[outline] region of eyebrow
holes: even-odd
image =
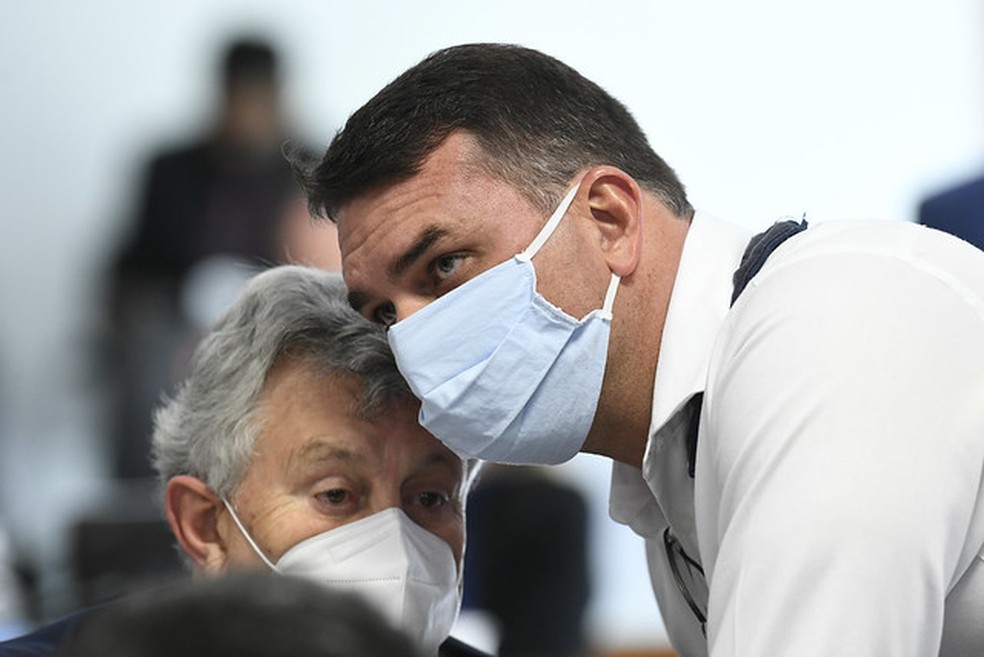
[[[432,452],[427,457],[420,465],[417,469],[419,470],[428,468],[437,465],[447,466],[449,469],[460,473],[464,471],[464,464],[461,460],[451,456],[443,452]]]
[[[466,490],[465,485],[468,474],[466,464],[463,460],[452,456],[446,453],[437,452],[433,452],[428,455],[426,459],[420,463],[415,467],[411,476],[417,476],[432,470],[434,468],[440,468],[449,472],[456,479],[456,495],[462,495]]]
[[[394,260],[387,270],[388,278],[396,279],[403,275],[406,271],[438,241],[447,235],[448,231],[435,225],[430,225],[423,230],[413,244]],[[371,296],[361,291],[350,289],[347,295],[348,305],[361,314],[362,308],[371,302]]]
[[[353,464],[365,461],[364,456],[350,449],[321,441],[315,441],[306,445],[294,454],[290,460],[290,469],[307,467],[312,463],[327,461],[338,461]]]
[[[394,261],[388,268],[388,275],[394,279],[401,276],[423,255],[439,240],[447,235],[448,231],[435,225],[431,225],[425,228],[419,235],[415,242]]]

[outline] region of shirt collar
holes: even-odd
[[[730,307],[733,274],[740,264],[741,257],[751,236],[751,232],[698,211],[695,215],[688,230],[671,295],[663,330],[654,386],[651,420],[643,463],[647,475],[652,471],[651,454],[654,436],[691,397],[705,388],[710,356],[720,327]],[[643,478],[644,473],[637,468],[616,462],[613,467],[609,514],[617,521],[629,525],[638,533],[646,536],[653,528],[643,528],[640,512],[652,510],[648,501],[653,495]]]
[[[653,436],[691,396],[704,390],[710,356],[721,325],[729,309],[733,286],[732,278],[751,235],[749,231],[722,221],[705,213],[697,212],[694,217],[686,237],[665,320],[655,378],[649,437]]]

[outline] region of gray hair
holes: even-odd
[[[398,371],[383,329],[363,318],[348,305],[346,288],[339,275],[311,268],[291,265],[273,268],[255,276],[198,347],[193,358],[191,373],[173,398],[156,412],[152,452],[154,465],[162,482],[182,473],[202,479],[217,494],[230,497],[247,470],[252,457],[257,431],[255,420],[263,387],[272,368],[283,358],[296,358],[322,373],[352,377],[361,383],[360,411],[368,420],[377,416],[399,398],[413,399],[408,387]]]

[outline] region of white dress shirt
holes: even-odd
[[[781,245],[731,309],[732,276],[751,234],[698,212],[689,230],[670,302],[656,374],[651,429],[642,470],[617,463],[613,468],[611,515],[645,537],[653,587],[672,642],[682,657],[880,655],[921,657],[984,656],[984,253],[947,235],[905,222],[832,222],[814,226]],[[684,578],[688,594],[707,617],[707,640],[669,565],[663,534],[668,525],[686,554],[701,561],[710,593],[697,576]],[[695,480],[686,471],[687,400],[703,392]]]

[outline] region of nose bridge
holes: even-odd
[[[395,321],[400,321],[407,318],[427,305],[434,299],[417,293],[404,293],[395,298],[392,302],[394,307],[395,315]]]
[[[369,507],[372,514],[391,508],[402,508],[402,500],[401,479],[398,464],[391,450],[386,449],[379,457],[379,468],[374,478]]]
[[[380,489],[376,498],[373,502],[373,512],[379,512],[391,508],[402,508],[402,499],[401,492],[396,487],[388,486],[384,489]]]

